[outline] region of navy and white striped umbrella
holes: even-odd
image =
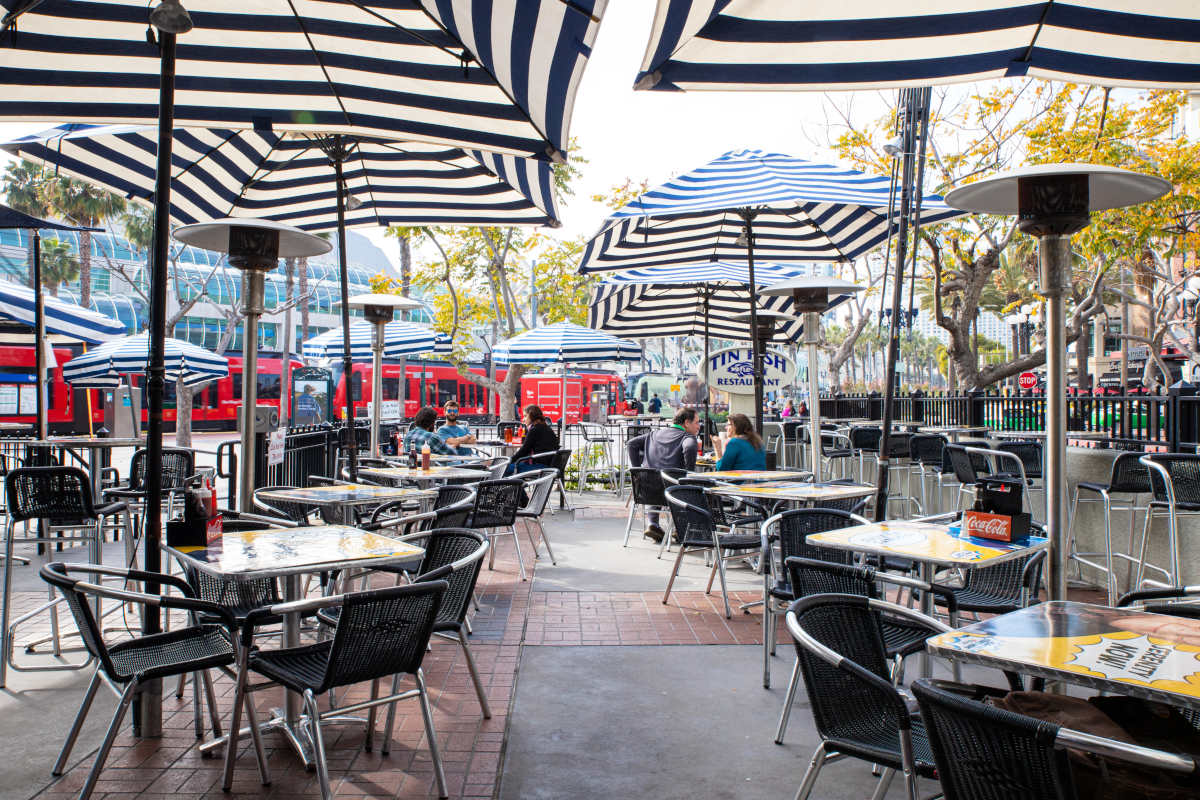
[[[399,2],[296,0],[208,0],[187,5],[195,28],[178,37],[174,110],[176,126],[376,135],[542,158],[559,158],[567,149],[574,100],[607,0],[403,0]],[[0,48],[0,119],[157,125],[160,47],[147,37],[150,4],[142,0],[0,0],[4,46]]]
[[[356,147],[343,168],[348,193],[362,204],[346,211],[346,225],[433,225],[465,223],[485,225],[558,224],[552,166],[549,162],[428,143],[355,137]],[[336,187],[330,162],[316,139],[301,134],[279,135],[268,131],[176,128],[173,135],[171,217],[179,225],[228,217],[267,218],[311,231],[336,227]],[[103,186],[126,197],[152,204],[156,177],[157,128],[144,127],[77,125],[72,123],[0,145],[12,153]]]
[[[121,376],[146,373],[149,362],[149,338],[146,332],[105,343],[88,352],[73,358],[63,366],[63,378],[76,386],[99,388],[111,388],[120,385]],[[165,359],[166,377],[170,382],[181,378],[186,385],[193,386],[228,376],[228,359],[188,342],[168,337],[165,341]]]
[[[1122,0],[1118,2],[1005,2],[1001,0],[899,4],[857,0],[810,6],[789,0],[660,0],[636,88],[666,90],[838,90],[921,86],[1024,75],[1078,83],[1151,88],[1200,88],[1200,4],[1164,3],[1157,0]]]
[[[437,335],[433,330],[425,326],[402,320],[394,320],[384,325],[384,358],[396,358],[434,352],[437,346]],[[302,342],[302,353],[307,359],[344,358],[343,330],[339,326]],[[364,320],[354,320],[350,325],[351,356],[354,361],[372,361],[375,329],[373,324]]]
[[[849,260],[865,254],[888,238],[890,179],[790,156],[755,150],[731,151],[636,198],[609,217],[585,248],[580,271],[587,272],[700,262],[745,260],[747,251],[739,209],[753,210],[754,256],[765,261],[784,262]],[[947,207],[936,194],[922,199],[922,219],[926,224],[959,216],[964,213]]]
[[[493,351],[493,360],[499,365],[565,363],[595,361],[638,361],[641,355],[640,347],[635,343],[619,338],[607,333],[567,322],[560,322],[529,330],[496,345]]]
[[[748,266],[743,263],[714,262],[707,264],[642,268],[613,273],[594,288],[589,308],[589,327],[630,338],[654,338],[670,336],[702,336],[707,331],[712,338],[749,340],[749,325],[731,320],[734,315],[745,313],[750,302]],[[755,280],[759,287],[806,274],[795,266],[765,263],[755,265]],[[794,316],[792,297],[759,295],[759,308]],[[803,331],[802,319],[796,318],[778,326],[772,341],[798,341]],[[831,308],[847,298],[840,295],[829,304]]]
[[[43,296],[45,327],[47,333],[66,336],[74,340],[91,344],[98,344],[126,334],[124,323],[52,296]],[[0,317],[31,327],[35,326],[35,294],[31,288],[0,279]]]

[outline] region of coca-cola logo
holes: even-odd
[[[964,529],[969,536],[976,536],[984,538],[1009,540],[1011,536],[1011,529],[1012,521],[1010,517],[999,515],[972,512],[963,515]]]

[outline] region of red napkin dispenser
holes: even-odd
[[[1011,515],[991,513],[974,510],[968,510],[963,513],[961,524],[962,535],[972,537],[1008,542],[1026,540],[1029,534],[1030,516],[1027,512]]]

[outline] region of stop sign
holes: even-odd
[[[1021,389],[1029,390],[1035,388],[1038,384],[1038,380],[1037,375],[1033,372],[1028,371],[1020,374],[1018,380],[1018,384]]]

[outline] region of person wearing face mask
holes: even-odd
[[[443,441],[453,438],[459,441],[458,446],[453,448],[458,455],[470,455],[474,453],[470,448],[462,445],[473,443],[477,440],[470,432],[469,428],[459,423],[458,419],[459,409],[457,402],[451,401],[444,405],[445,424],[438,428],[435,433]]]

